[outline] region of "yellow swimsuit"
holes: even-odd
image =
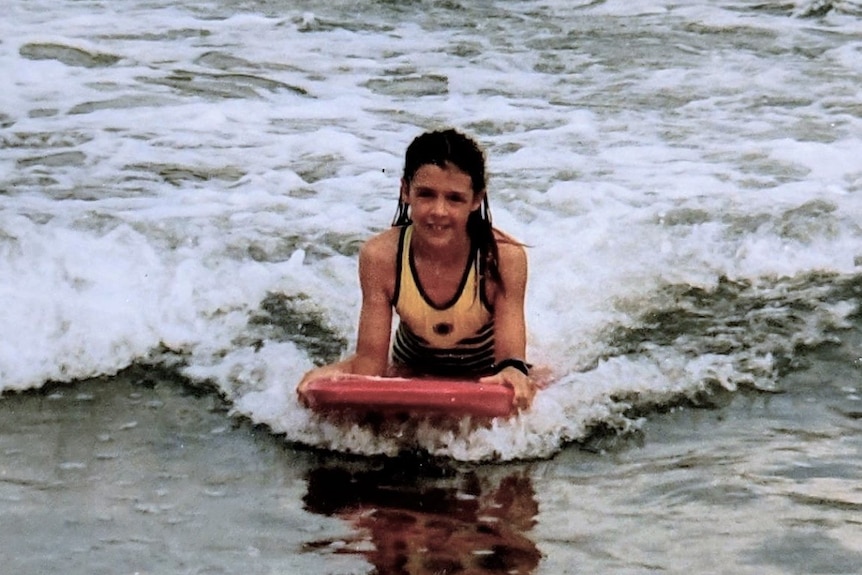
[[[491,307],[486,300],[475,250],[468,262],[458,290],[452,300],[441,306],[436,305],[428,298],[419,282],[410,247],[413,228],[411,224],[402,229],[399,244],[397,277],[393,304],[400,319],[395,336],[392,353],[393,361],[418,374],[457,377],[473,377],[491,373],[494,363],[494,325]]]

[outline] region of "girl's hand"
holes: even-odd
[[[529,408],[537,391],[537,387],[530,377],[513,367],[507,367],[495,375],[487,376],[480,379],[479,382],[485,384],[490,384],[505,385],[510,387],[514,390],[513,404],[520,410]]]
[[[306,404],[305,397],[305,391],[309,383],[316,379],[345,373],[345,371],[340,363],[327,365],[313,369],[304,374],[304,375],[297,387],[297,393],[299,401],[304,405]]]

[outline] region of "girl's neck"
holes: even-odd
[[[425,264],[439,268],[450,267],[455,267],[459,268],[463,266],[465,261],[469,258],[472,247],[471,239],[466,234],[462,240],[450,242],[445,246],[430,245],[424,242],[414,234],[411,240],[410,248],[413,258]]]

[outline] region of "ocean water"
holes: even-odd
[[[854,1],[411,1],[10,1],[0,22],[0,352],[0,522],[6,562],[22,573],[76,572],[543,573],[856,573],[862,561],[860,426],[862,350],[862,4]],[[295,402],[295,384],[305,371],[352,348],[359,305],[355,255],[364,238],[388,226],[394,213],[404,148],[421,131],[451,126],[467,131],[487,148],[494,223],[529,245],[528,358],[554,373],[532,409],[511,420],[440,428],[421,421],[378,429],[321,420]]]

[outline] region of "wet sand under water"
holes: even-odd
[[[679,408],[650,416],[639,436],[591,442],[592,451],[573,445],[551,460],[492,465],[433,462],[417,456],[391,460],[328,454],[285,446],[280,438],[229,416],[221,399],[161,377],[131,371],[116,377],[3,396],[0,402],[0,538],[4,573],[397,573],[549,573],[855,573],[862,562],[862,460],[862,402],[857,389],[858,369],[827,350],[807,369],[785,379],[783,394],[736,393],[715,409]]]

